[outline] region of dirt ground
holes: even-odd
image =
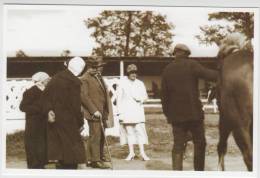
[[[159,111],[155,111],[151,112],[149,110],[146,114],[146,127],[149,139],[149,145],[145,146],[147,154],[151,159],[150,161],[143,161],[138,157],[132,161],[125,161],[124,158],[128,155],[128,150],[127,146],[120,146],[118,138],[113,138],[109,137],[109,143],[112,156],[113,164],[115,170],[171,170],[172,166],[171,161],[172,137],[171,127],[167,124],[164,115]],[[218,131],[218,114],[206,114],[205,117],[207,147],[206,152],[205,170],[210,171],[216,171],[218,159],[217,155]],[[7,151],[6,168],[26,168],[26,164],[23,145],[23,135],[21,134],[17,136],[12,135],[7,137]],[[228,151],[225,160],[226,171],[247,171],[240,153],[234,141],[232,135],[228,142]],[[189,171],[193,171],[193,146],[192,142],[189,142],[186,152],[183,164],[184,170]],[[79,165],[80,169],[93,169],[83,165]],[[53,169],[54,165],[49,164],[46,168]],[[138,156],[138,149],[136,146],[136,153]]]

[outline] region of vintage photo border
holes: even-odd
[[[6,152],[5,146],[6,136],[4,131],[5,117],[5,87],[7,68],[6,66],[7,62],[7,58],[5,52],[4,43],[6,39],[5,32],[6,23],[5,12],[5,5],[13,5],[17,4],[20,5],[25,4],[30,5],[42,5],[46,4],[51,5],[65,5],[102,6],[135,6],[166,7],[176,6],[187,7],[208,7],[217,8],[215,7],[225,8],[234,7],[241,8],[245,7],[250,8],[256,8],[255,13],[255,21],[254,31],[255,35],[254,42],[255,44],[254,59],[260,59],[259,52],[260,36],[259,36],[260,4],[259,0],[235,0],[231,1],[225,0],[219,0],[212,2],[209,0],[192,0],[192,3],[188,0],[178,0],[180,1],[164,0],[141,1],[135,0],[120,0],[109,2],[104,0],[100,1],[91,0],[89,1],[77,0],[71,1],[73,0],[2,0],[0,8],[1,16],[0,24],[1,41],[0,56],[1,54],[0,67],[0,109],[1,119],[0,123],[1,125],[0,129],[1,137],[0,141],[1,151],[0,155],[1,159],[0,161],[1,169],[1,177],[50,177],[54,175],[58,177],[84,177],[82,176],[91,177],[158,177],[224,177],[256,177],[260,176],[259,172],[260,168],[259,161],[258,162],[260,144],[259,139],[259,119],[260,115],[259,110],[260,107],[259,102],[260,98],[259,91],[260,90],[259,85],[260,74],[259,70],[260,64],[260,60],[254,60],[254,141],[253,172],[234,172],[228,171],[224,172],[208,171],[203,172],[187,171],[178,172],[166,171],[141,171],[121,170],[111,171],[109,170],[105,171],[101,170],[95,171],[78,170],[74,171],[54,170],[39,170],[17,169],[7,169],[5,164]]]

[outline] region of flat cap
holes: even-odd
[[[189,48],[187,48],[189,47],[184,44],[179,43],[179,44],[176,45],[174,49],[173,54],[175,54],[177,50],[179,50],[186,51],[188,54],[189,56],[191,53],[191,52]]]

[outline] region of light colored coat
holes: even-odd
[[[125,77],[120,80],[118,91],[118,99],[117,97],[118,104],[117,102],[118,109],[120,116],[120,120],[122,120],[122,123],[138,123],[145,122],[145,117],[143,103],[148,97],[145,86],[143,82],[137,79],[134,81],[132,81],[126,77]],[[137,100],[141,101],[139,102],[135,101]]]

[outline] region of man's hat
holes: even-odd
[[[89,56],[86,61],[87,65],[87,66],[94,67],[98,67],[102,66],[106,64],[103,60],[103,57],[101,56]]]
[[[181,50],[187,52],[188,55],[192,54],[191,53],[190,49],[188,48],[189,47],[184,44],[179,43],[179,44],[176,45],[173,52],[173,56],[175,54],[177,50]]]
[[[138,70],[136,65],[135,64],[131,64],[127,66],[126,72],[129,73],[134,71],[137,72],[137,70]]]

